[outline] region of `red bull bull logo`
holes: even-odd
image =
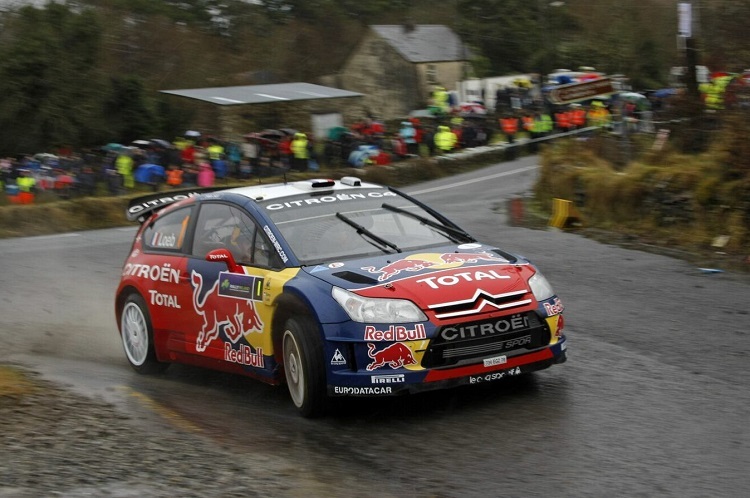
[[[214,284],[200,299],[204,284],[202,275],[192,270],[191,279],[193,290],[193,306],[195,311],[203,320],[203,324],[196,341],[196,351],[205,352],[210,343],[219,337],[219,333],[223,331],[227,338],[232,344],[236,344],[244,335],[254,332],[261,332],[264,325],[257,312],[253,301],[248,299],[240,299],[229,297],[224,297],[219,294],[219,278]]]
[[[396,276],[403,272],[417,272],[425,269],[436,270],[457,267],[467,263],[476,263],[483,261],[498,263],[501,262],[507,262],[506,258],[486,252],[472,253],[457,253],[427,254],[421,254],[413,255],[403,259],[391,262],[380,268],[372,267],[362,267],[361,269],[374,274],[379,274],[378,281],[384,281]]]
[[[380,273],[377,280],[382,281],[387,280],[399,274],[403,271],[415,272],[432,266],[436,263],[426,260],[404,259],[390,263],[382,268],[368,267],[362,267],[362,269],[375,274]]]
[[[406,365],[417,364],[410,349],[402,343],[394,343],[379,351],[375,351],[376,345],[368,342],[368,356],[374,360],[366,367],[369,372],[387,365],[394,369],[400,368]]]
[[[445,253],[440,256],[444,263],[448,264],[455,263],[476,263],[481,261],[498,262],[508,262],[505,258],[485,252],[478,253]]]

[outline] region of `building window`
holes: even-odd
[[[431,84],[435,84],[438,82],[437,75],[437,69],[435,64],[427,64],[426,69],[426,78],[428,83]]]

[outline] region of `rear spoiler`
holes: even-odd
[[[176,202],[193,197],[197,195],[233,188],[234,187],[211,187],[174,190],[159,192],[131,199],[128,204],[126,215],[128,221],[138,221],[142,223],[154,212],[162,209]]]

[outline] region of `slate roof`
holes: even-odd
[[[392,46],[408,61],[414,63],[463,61],[468,59],[468,52],[461,40],[451,29],[443,25],[371,25],[372,29]]]
[[[345,90],[306,83],[284,83],[280,84],[245,86],[220,87],[168,90],[162,90],[161,93],[179,96],[203,101],[219,105],[232,105],[270,103],[275,102],[354,97],[360,97],[362,94]]]

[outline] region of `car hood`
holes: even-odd
[[[528,261],[516,258],[493,247],[477,244],[465,244],[456,246],[446,246],[430,251],[418,251],[388,255],[381,257],[335,262],[305,269],[308,273],[333,285],[347,289],[367,297],[409,299],[434,318],[448,320],[512,309],[524,310],[537,307],[527,281],[536,271]]]

